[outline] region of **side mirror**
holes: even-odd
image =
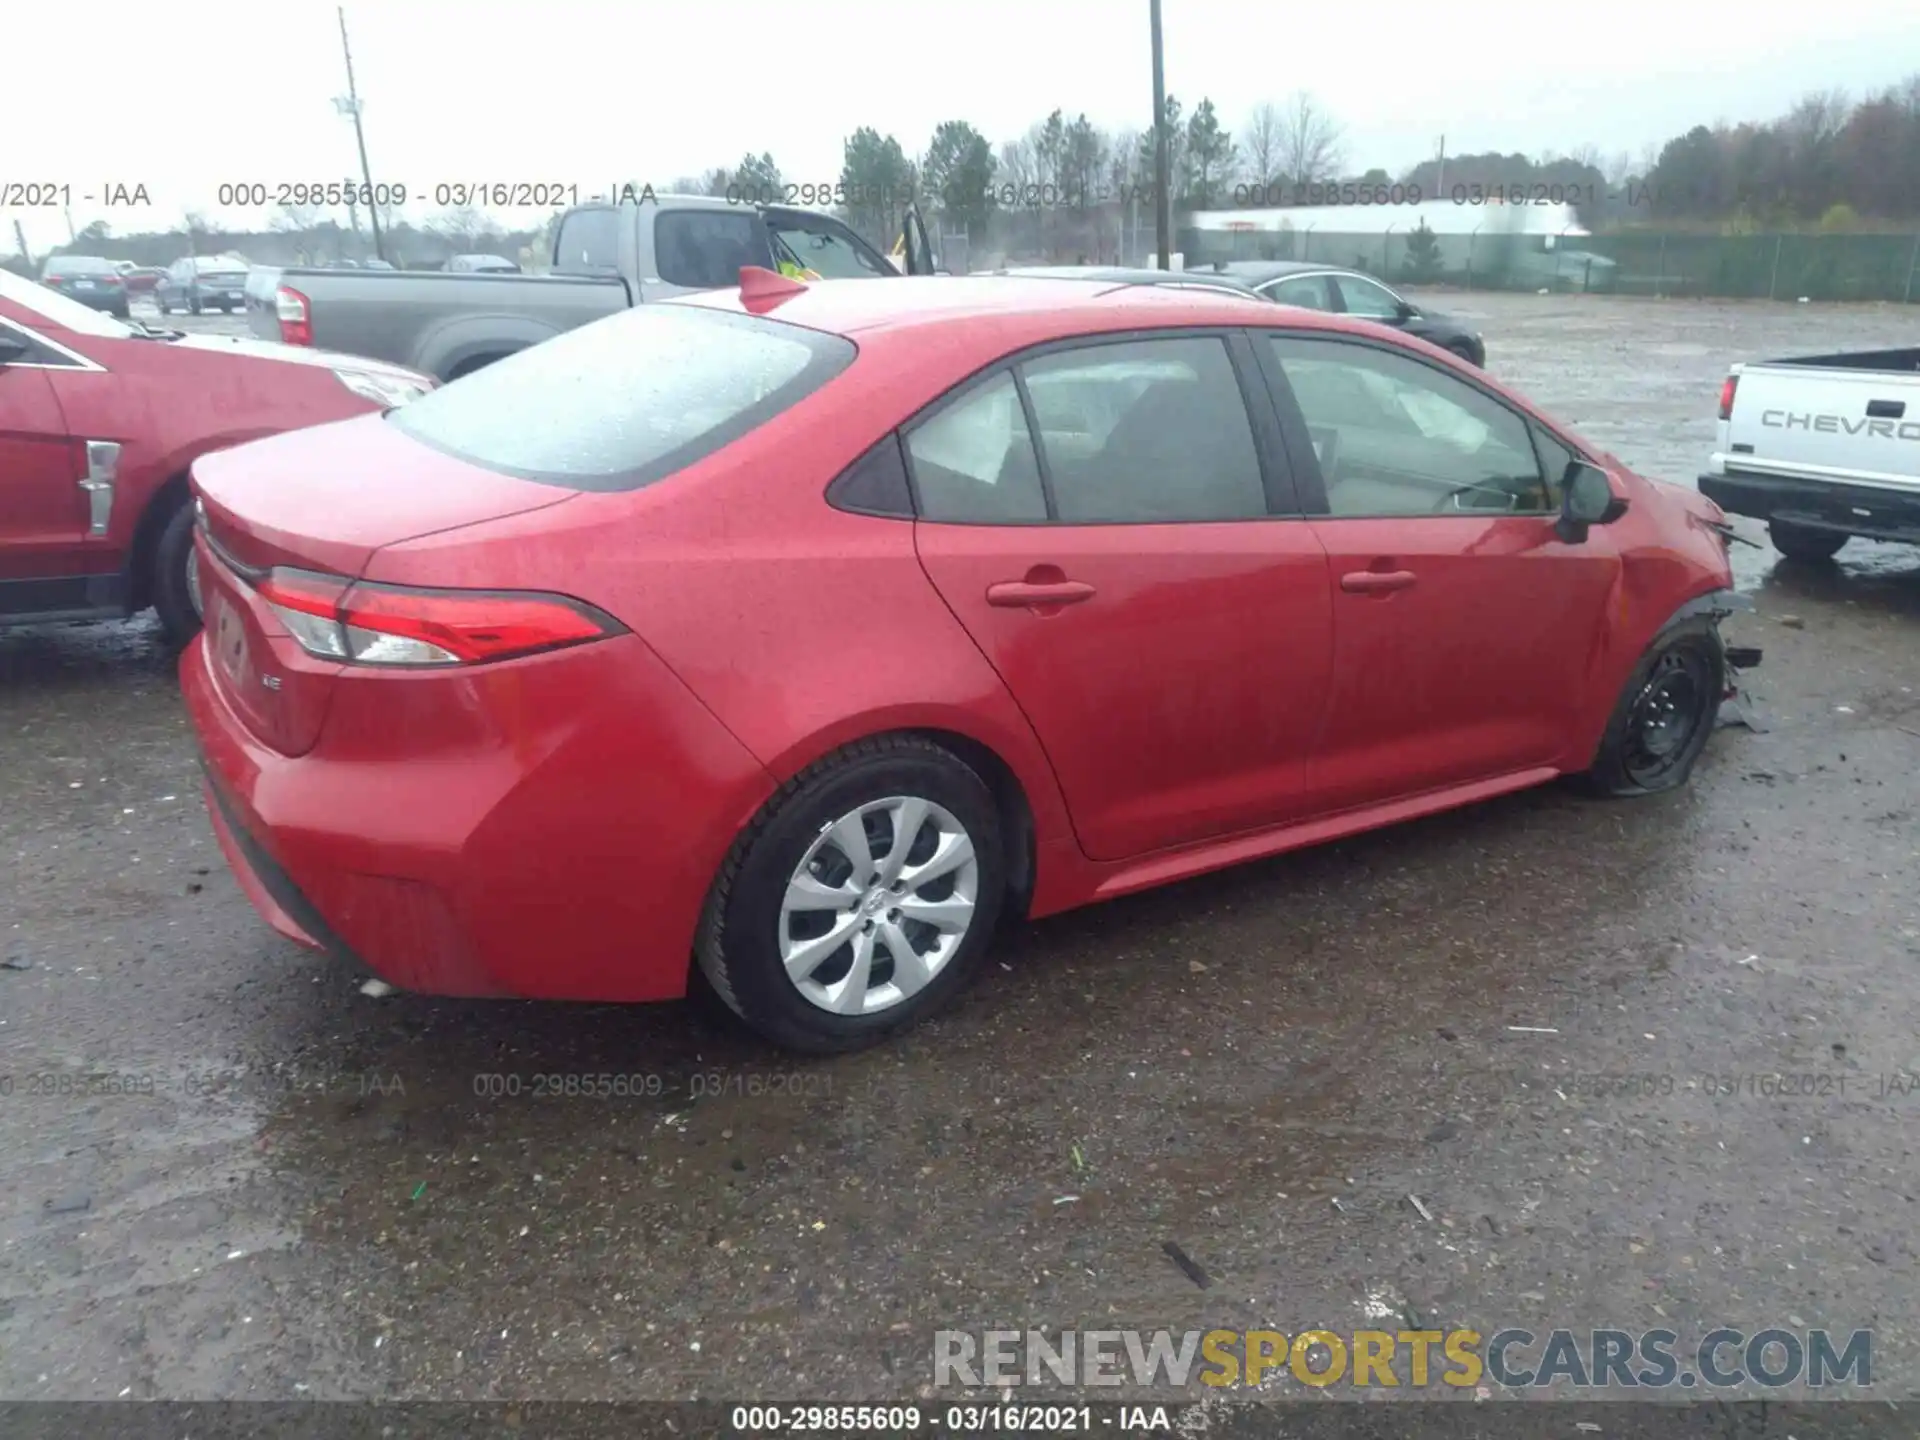
[[[1614,494],[1610,478],[1604,470],[1577,459],[1569,465],[1563,480],[1563,508],[1555,527],[1556,533],[1565,543],[1576,544],[1585,542],[1591,526],[1610,524],[1626,512],[1627,502]]]
[[[18,360],[28,352],[28,344],[24,339],[10,332],[0,330],[0,366],[4,366]]]
[[[1401,299],[1397,304],[1398,317],[1402,320],[1409,320],[1420,317],[1421,312],[1417,307]]]

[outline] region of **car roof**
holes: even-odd
[[[1252,293],[1252,286],[1238,275],[1214,271],[1161,270],[1156,268],[1112,266],[1061,266],[1057,267],[1016,267],[990,273],[1024,277],[1105,281],[1118,284],[1157,285],[1210,285],[1215,289]]]
[[[48,257],[44,269],[79,267],[90,269],[113,268],[115,262],[99,256],[71,254],[64,254]]]
[[[1238,292],[1157,284],[1091,283],[1087,280],[1025,275],[970,275],[828,280],[801,285],[788,295],[747,306],[737,289],[706,291],[677,296],[663,303],[761,314],[771,319],[846,336],[868,337],[891,332],[948,332],[972,330],[1011,347],[1105,331],[1189,325],[1244,325],[1254,317],[1288,317],[1288,324],[1333,329],[1350,328],[1345,317],[1260,303],[1252,308]]]
[[[1361,274],[1350,267],[1306,261],[1237,261],[1225,263],[1225,270],[1218,272],[1241,280],[1252,287],[1286,276],[1302,274]]]

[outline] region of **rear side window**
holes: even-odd
[[[906,443],[922,517],[930,521],[973,524],[1043,522],[1048,518],[1036,452],[1019,394],[1010,373],[1003,372],[971,389],[911,432]]]
[[[574,210],[565,216],[556,238],[553,264],[555,270],[566,272],[618,269],[618,232],[617,213],[611,208]]]
[[[665,283],[692,288],[729,288],[738,285],[740,268],[750,265],[771,269],[772,257],[763,222],[756,211],[744,209],[735,212],[703,210],[664,211],[656,216],[654,233],[658,276]]]
[[[790,408],[846,368],[858,351],[844,338],[764,319],[669,304],[640,306],[563,334],[500,360],[387,413],[389,423],[430,446],[500,473],[579,490],[627,491],[650,484],[714,452]]]

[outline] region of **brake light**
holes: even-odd
[[[1730,374],[1724,381],[1720,391],[1718,410],[1718,419],[1724,422],[1730,419],[1737,389],[1738,377]]]
[[[625,627],[590,606],[567,597],[543,593],[431,590],[353,582],[342,578],[276,566],[254,586],[297,642],[311,656],[351,663],[405,667],[437,667],[480,664],[544,652],[622,633]]]
[[[291,287],[282,285],[275,290],[275,309],[282,341],[287,344],[311,346],[313,341],[310,319],[309,301],[302,293]]]
[[[123,278],[117,274],[102,277],[104,283],[110,286],[119,286],[123,284]]]

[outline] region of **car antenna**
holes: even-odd
[[[798,294],[805,293],[809,288],[804,282],[757,265],[742,265],[739,272],[739,293],[746,308],[753,313],[764,313]]]

